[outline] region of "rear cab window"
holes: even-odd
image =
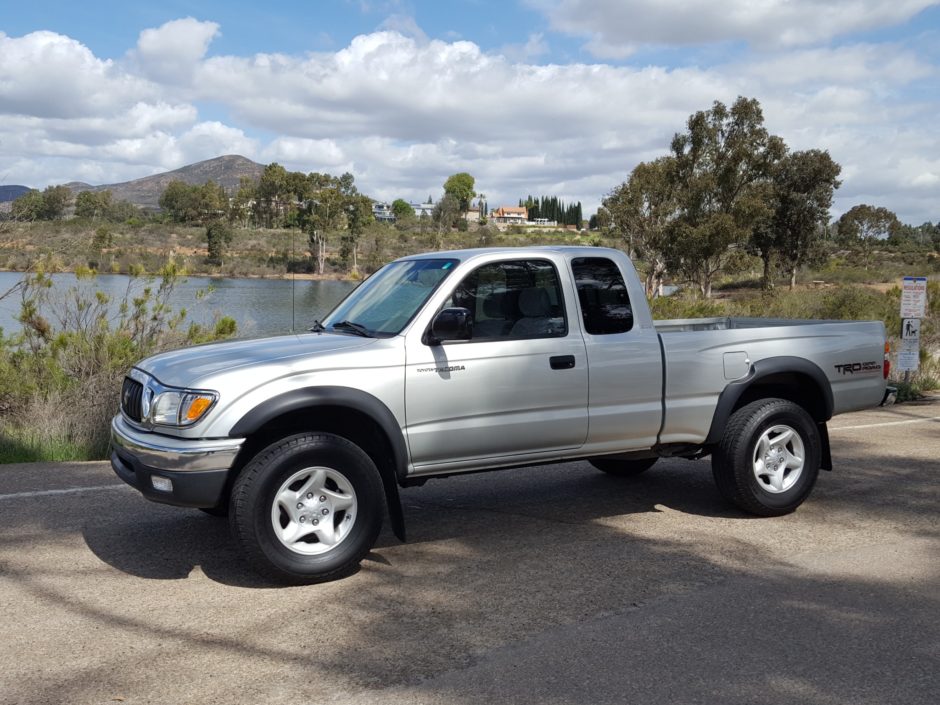
[[[571,260],[571,266],[586,333],[593,335],[604,335],[624,333],[632,330],[634,321],[632,309],[624,279],[616,263],[606,257],[584,257]]]

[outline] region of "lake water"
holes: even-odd
[[[350,291],[356,286],[355,282],[328,280],[323,281],[259,279],[218,279],[190,276],[178,281],[169,302],[175,310],[185,308],[189,320],[208,325],[218,316],[230,316],[238,322],[238,337],[251,337],[307,330],[316,320],[321,318]],[[62,297],[71,288],[77,286],[88,292],[99,290],[110,295],[113,300],[122,298],[131,279],[123,275],[100,275],[92,280],[78,281],[73,274],[52,274],[54,289]],[[20,295],[15,293],[0,301],[0,327],[9,334],[21,326],[16,320],[20,307]],[[24,277],[20,273],[0,272],[0,295]],[[204,298],[199,298],[197,293],[210,288],[214,290]],[[132,284],[139,291],[143,284],[141,279]]]

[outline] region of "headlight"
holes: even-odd
[[[187,426],[195,423],[204,416],[214,404],[217,398],[216,394],[208,392],[172,391],[163,391],[155,394],[151,403],[150,419],[155,424],[173,426]]]

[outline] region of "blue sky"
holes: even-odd
[[[794,149],[827,148],[844,169],[833,215],[863,201],[888,206],[909,222],[940,219],[940,145],[935,128],[940,112],[940,7],[937,0],[770,0],[760,3],[736,0],[549,0],[437,2],[378,0],[273,3],[207,2],[118,3],[37,2],[11,5],[0,16],[0,182],[40,186],[73,180],[108,183],[155,173],[224,153],[239,153],[261,162],[277,161],[304,171],[352,171],[363,190],[378,198],[427,198],[453,171],[471,171],[492,204],[542,192],[584,202],[589,211],[641,161],[660,156],[690,113],[744,94],[762,101],[767,125]]]

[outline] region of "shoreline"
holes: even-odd
[[[268,280],[325,281],[337,281],[354,283],[363,280],[366,276],[352,277],[347,275],[337,274],[293,273],[271,274],[229,274],[214,272],[186,271],[181,277],[200,277],[212,279],[235,279]],[[33,273],[28,270],[20,270],[0,267],[0,273],[20,274],[24,276]],[[95,271],[96,275],[110,275],[131,276],[129,272]],[[45,274],[75,274],[75,268],[63,268]],[[156,274],[152,272],[144,272],[148,277]]]

